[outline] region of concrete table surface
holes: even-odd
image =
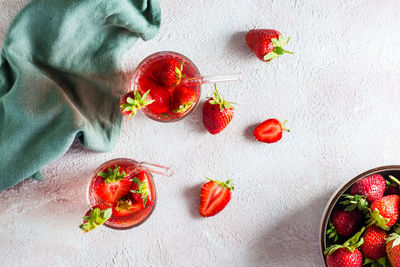
[[[329,197],[341,184],[371,167],[400,163],[400,90],[400,54],[397,47],[400,42],[399,18],[400,2],[394,1],[320,1],[226,0],[216,1],[162,1],[163,25],[157,37],[146,43],[141,41],[123,58],[127,71],[134,69],[141,59],[156,51],[171,50],[184,54],[195,62],[203,74],[244,72],[245,82],[220,84],[220,92],[226,99],[238,103],[232,123],[221,134],[213,136],[204,130],[201,120],[201,108],[197,109],[189,118],[177,123],[163,124],[155,122],[140,114],[129,122],[124,122],[120,140],[112,152],[102,154],[85,150],[76,142],[67,153],[44,169],[45,181],[26,181],[0,194],[0,266],[324,266],[319,250],[318,229],[322,211]],[[82,216],[87,209],[85,190],[89,175],[102,162],[117,157],[127,157],[171,166],[176,174],[170,178],[155,176],[158,198],[156,210],[146,223],[130,231],[117,231],[104,227],[83,235],[78,228]],[[262,63],[247,49],[243,34],[251,28],[275,28],[292,38],[286,49],[294,51],[294,55],[285,55],[269,64]],[[199,195],[204,176],[233,180],[236,186],[231,203],[217,216],[205,219],[198,215]],[[288,121],[287,126],[291,131],[278,143],[269,145],[253,141],[252,132],[256,124],[271,117]],[[0,40],[1,42],[12,19],[27,0],[0,0]],[[212,85],[204,85],[202,102],[212,93]]]

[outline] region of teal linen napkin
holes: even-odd
[[[39,179],[43,176],[40,169],[66,152],[77,135],[85,147],[97,151],[110,151],[119,135],[122,118],[119,109],[121,70],[120,62],[123,55],[140,38],[147,40],[153,38],[160,28],[161,14],[158,0],[33,0],[16,16],[4,39],[0,59],[0,191],[8,188],[29,177]]]

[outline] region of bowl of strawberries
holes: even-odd
[[[400,188],[400,166],[395,165],[376,168],[363,173],[352,179],[335,192],[325,208],[320,227],[320,238],[321,250],[327,267],[339,266],[343,267],[350,266],[389,266],[400,267],[400,226],[399,222]]]
[[[139,64],[134,73],[131,84],[132,90],[121,99],[121,110],[124,115],[129,115],[133,113],[138,109],[142,109],[145,114],[150,118],[160,122],[169,122],[178,121],[184,118],[194,111],[199,101],[201,90],[201,84],[192,81],[200,77],[200,72],[194,63],[189,59],[183,55],[176,52],[168,51],[162,51],[153,54],[147,57]],[[127,100],[129,96],[132,103]]]

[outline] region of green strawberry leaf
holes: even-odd
[[[136,194],[140,194],[143,201],[143,207],[145,207],[148,197],[148,187],[146,182],[144,182],[140,181],[137,177],[134,177],[134,178],[130,180],[137,184],[138,186],[137,190],[130,190],[131,192]]]
[[[112,213],[112,209],[111,208],[103,209],[105,210],[101,210],[98,208],[94,208],[96,209],[92,209],[89,215],[90,216],[87,216],[83,217],[86,222],[80,225],[79,228],[81,228],[84,233],[85,231],[85,233],[94,229],[101,225],[105,222],[111,217]]]
[[[104,171],[99,172],[97,175],[105,179],[105,183],[108,184],[117,182],[120,180],[121,180],[127,176],[128,175],[124,172],[126,171],[121,171],[119,166],[118,165],[114,165],[114,169],[110,167],[107,170],[107,172],[102,172]]]

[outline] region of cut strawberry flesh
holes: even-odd
[[[221,211],[229,202],[231,198],[231,192],[228,188],[224,188],[213,182],[208,182],[210,183],[205,184],[202,190],[201,195],[201,199],[200,214],[205,217],[213,216]]]
[[[97,177],[95,183],[95,188],[97,196],[102,199],[105,203],[111,204],[115,203],[121,198],[127,195],[128,195],[130,189],[132,185],[132,181],[129,181],[130,177],[129,176],[117,182],[108,184],[105,183],[103,178],[101,177]]]

